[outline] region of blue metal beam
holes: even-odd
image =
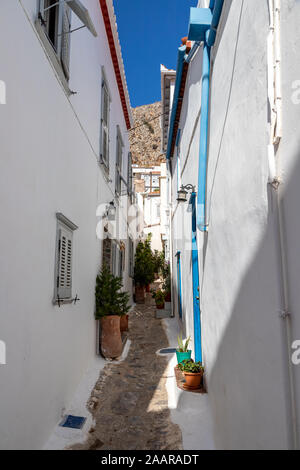
[[[197,216],[197,222],[198,228],[202,231],[206,231],[205,217],[206,195],[207,159],[208,139],[209,104],[210,90],[210,48],[205,42],[203,50],[202,80],[201,107],[200,132],[199,157],[198,172],[198,183]]]
[[[190,9],[190,19],[189,26],[188,39],[192,41],[205,41],[206,32],[210,29],[212,20],[212,11],[208,8],[194,8],[194,7]]]
[[[215,0],[214,3],[213,14],[212,18],[211,25],[207,42],[208,46],[211,47],[214,45],[219,24],[222,11],[224,2],[224,0]]]
[[[185,54],[186,50],[186,46],[181,46],[178,50],[178,56],[176,74],[176,78],[174,94],[170,123],[169,129],[168,142],[167,150],[166,154],[166,158],[169,159],[173,156],[171,154],[173,135],[177,109],[181,83],[183,68]]]
[[[194,324],[194,334],[195,354],[195,358],[196,362],[202,362],[202,349],[201,326],[200,297],[199,288],[200,284],[199,277],[199,264],[198,257],[197,234],[196,211],[196,194],[194,191],[191,195],[192,215],[192,267],[193,289],[193,302]]]
[[[177,279],[178,297],[178,304],[179,316],[181,320],[182,318],[182,296],[181,277],[181,253],[179,250],[176,254],[177,260]]]

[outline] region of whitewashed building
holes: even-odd
[[[162,245],[161,214],[161,166],[155,166],[144,168],[137,165],[133,165],[133,175],[135,191],[139,198],[140,217],[143,219],[141,230],[145,239],[150,234],[152,234],[151,241],[151,246],[153,250],[162,251]]]
[[[300,56],[299,41],[300,3],[295,0],[282,1],[278,0],[212,0],[199,2],[199,8],[192,9],[189,30],[189,40],[179,48],[176,80],[168,126],[168,144],[166,150],[172,187],[171,237],[175,310],[187,335],[193,336],[193,355],[204,363],[208,397],[213,417],[215,447],[229,449],[279,449],[300,448],[300,368],[299,364],[300,310],[299,274],[300,270],[300,229],[298,213],[300,194],[298,179],[300,174],[299,145],[300,96],[299,91]],[[163,86],[163,99],[168,90]]]
[[[0,449],[41,449],[68,404],[89,363],[97,353],[96,323],[94,319],[94,293],[96,276],[104,257],[110,261],[113,272],[123,275],[125,289],[132,292],[133,259],[136,234],[136,218],[128,216],[128,207],[133,203],[131,165],[127,130],[132,126],[130,105],[112,0],[55,1],[51,0],[2,0],[0,7],[0,117],[0,202],[1,218],[0,245],[0,330],[1,350],[0,375]]]

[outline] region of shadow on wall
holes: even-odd
[[[238,226],[229,220],[224,224],[211,227],[208,237],[203,290],[204,312],[204,330],[206,363],[208,372],[208,391],[214,418],[214,432],[218,449],[285,449],[291,447],[292,438],[291,433],[288,366],[289,359],[285,328],[285,321],[279,316],[282,309],[281,272],[275,191],[268,186],[268,197],[267,218],[263,235],[257,250],[251,244],[251,232],[243,227],[244,223]],[[299,199],[300,158],[297,150],[296,165],[284,191],[285,233],[287,250],[291,307],[293,317],[292,332],[292,341],[300,338],[300,321],[298,314],[300,300],[299,287],[300,259],[299,240],[300,240]],[[296,396],[300,407],[300,367],[293,366],[295,376]],[[248,263],[244,263],[248,236],[248,250],[256,252]],[[250,226],[257,222],[254,207],[253,220],[249,220],[249,210],[245,218],[245,224]],[[242,280],[238,279],[239,275],[238,268],[248,266]],[[229,247],[229,254],[234,252],[237,259],[231,259],[224,253]],[[219,344],[215,358],[210,351],[215,349],[216,340]],[[218,286],[217,295],[213,291],[212,286]],[[228,266],[224,263],[225,272],[222,268],[223,261],[228,261]],[[230,290],[237,286],[235,296]],[[233,230],[238,231],[237,236]],[[225,329],[221,331],[222,324]]]

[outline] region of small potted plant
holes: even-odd
[[[202,366],[201,362],[195,362],[191,359],[189,360],[185,360],[177,366],[184,373],[186,384],[185,384],[188,389],[195,390],[200,388],[202,381],[204,369]]]
[[[191,342],[191,338],[190,335],[184,343],[182,337],[182,332],[181,335],[177,337],[178,341],[178,347],[176,351],[177,359],[178,364],[182,363],[185,360],[190,360],[192,351],[188,349],[189,343]]]
[[[159,290],[155,292],[154,291],[153,295],[156,304],[156,308],[160,310],[163,309],[164,309],[165,303],[165,295],[163,291],[161,290]]]

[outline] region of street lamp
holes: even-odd
[[[195,186],[190,184],[186,184],[188,185],[182,185],[180,189],[178,190],[178,194],[177,201],[180,202],[187,202],[187,196],[189,191],[194,192],[195,192]]]
[[[116,217],[116,207],[114,201],[111,201],[108,206],[107,211],[108,220],[113,221],[115,221]]]

